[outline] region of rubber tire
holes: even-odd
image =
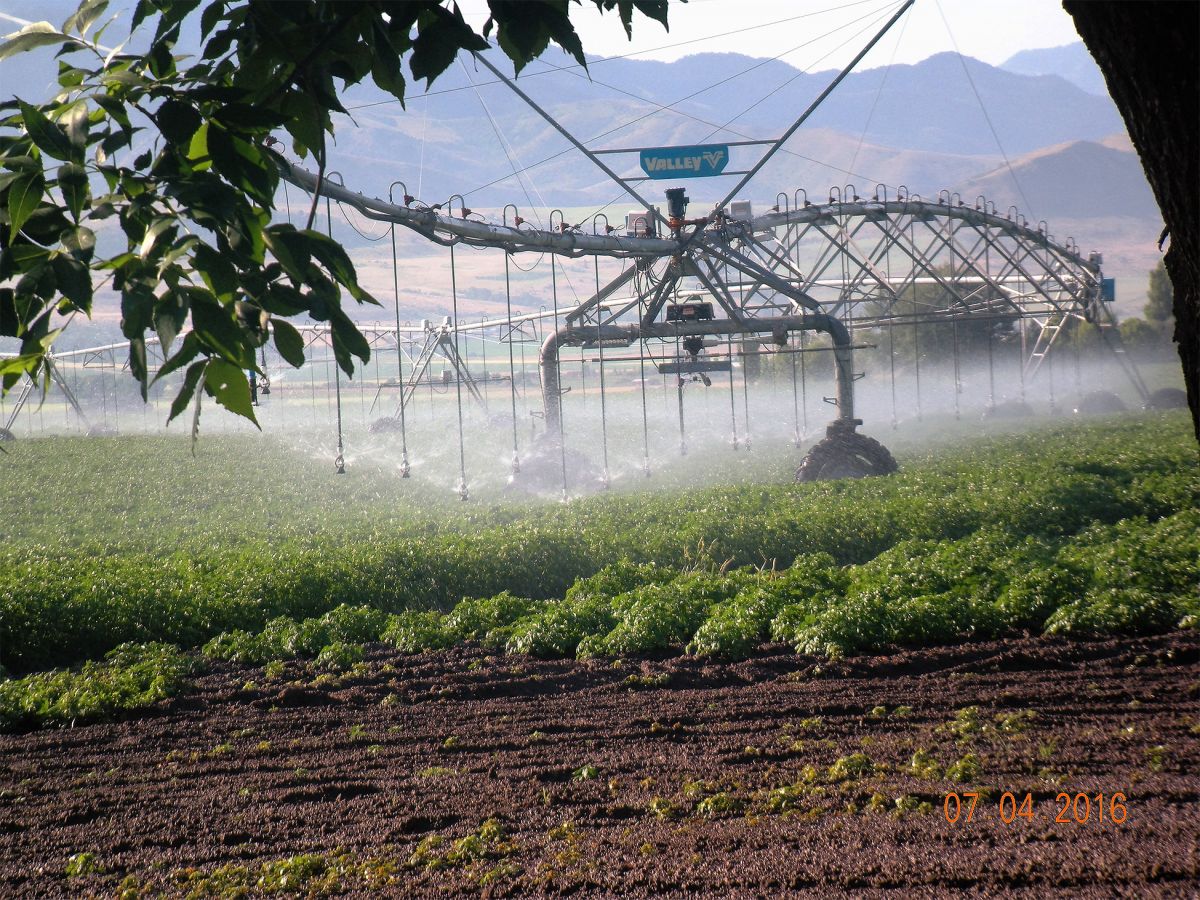
[[[1184,390],[1176,388],[1162,388],[1150,393],[1145,404],[1145,409],[1160,410],[1182,408],[1187,408],[1187,396]]]
[[[1112,392],[1100,390],[1090,392],[1081,398],[1078,406],[1073,410],[1077,414],[1088,414],[1101,415],[1117,413],[1126,411],[1127,407],[1118,395]]]
[[[399,418],[393,417],[383,417],[372,421],[368,427],[368,433],[373,434],[382,434],[397,433],[401,430]]]
[[[898,465],[889,450],[874,439],[858,433],[848,432],[830,434],[812,447],[795,474],[795,482],[803,482],[887,475],[898,471]]]
[[[11,431],[6,428],[0,427],[0,443],[16,441],[16,437]]]

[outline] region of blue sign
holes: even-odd
[[[727,145],[701,145],[697,146],[670,147],[641,150],[640,161],[643,170],[650,179],[665,179],[707,177],[718,175],[725,169],[729,159],[729,149]]]

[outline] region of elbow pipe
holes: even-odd
[[[854,418],[854,395],[850,333],[839,319],[822,313],[813,313],[739,322],[726,319],[717,321],[612,325],[563,326],[546,337],[540,349],[540,364],[545,420],[548,434],[561,437],[561,395],[559,372],[559,352],[561,347],[594,345],[598,342],[628,346],[643,338],[671,339],[686,336],[770,334],[777,344],[784,344],[790,331],[819,331],[831,335],[835,365],[837,422],[851,430],[860,422]]]

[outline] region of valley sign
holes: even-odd
[[[700,145],[649,149],[640,151],[640,162],[643,170],[650,179],[662,179],[715,176],[720,174],[727,165],[729,157],[729,149],[727,145]]]

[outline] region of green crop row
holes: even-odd
[[[953,541],[906,540],[865,564],[840,567],[829,554],[804,555],[784,570],[679,571],[645,564],[616,563],[574,583],[561,600],[542,601],[505,594],[462,600],[447,614],[425,609],[388,614],[369,606],[340,606],[320,616],[297,619],[277,616],[258,632],[235,630],[219,634],[203,646],[203,657],[257,665],[298,658],[315,659],[319,667],[344,671],[363,658],[363,643],[382,641],[410,654],[475,640],[496,651],[547,657],[615,657],[672,651],[739,660],[769,641],[790,643],[800,653],[833,657],[900,646],[926,646],[1026,632],[1091,636],[1156,632],[1178,627],[1200,627],[1200,511],[1186,510],[1153,522],[1138,517],[1112,525],[1095,525],[1067,538],[1019,538],[991,528]],[[202,662],[166,644],[118,647],[103,663],[88,662],[78,671],[56,671],[0,682],[0,729],[99,718],[154,703],[179,691]]]
[[[864,566],[860,578],[874,577],[876,593],[855,589],[856,602],[886,606],[896,600],[886,566],[899,555],[928,556],[933,545],[984,535],[1009,543],[1014,566],[1027,561],[1019,541],[1028,538],[1042,548],[1094,528],[1140,517],[1150,523],[1196,507],[1200,491],[1195,448],[1184,416],[1149,416],[982,440],[941,454],[905,459],[904,471],[890,478],[808,485],[756,484],[675,492],[615,494],[560,504],[444,508],[400,495],[395,479],[345,483],[348,500],[313,478],[304,465],[263,476],[261,465],[234,465],[253,446],[238,438],[228,447],[214,439],[211,485],[189,476],[176,486],[173,464],[160,459],[134,439],[112,445],[114,457],[85,463],[74,444],[46,440],[40,465],[0,467],[7,533],[0,545],[0,663],[19,674],[98,659],[121,643],[162,641],[193,649],[225,631],[256,633],[281,615],[302,622],[345,604],[392,612],[451,609],[462,597],[491,597],[504,592],[541,601],[565,597],[574,583],[617,563],[668,569],[789,565],[795,558],[827,554],[835,566]],[[664,586],[621,619],[619,629],[587,644],[597,653],[637,644],[640,616],[669,615],[673,636],[692,629],[700,602]],[[742,618],[757,621],[768,613],[748,602],[747,608],[707,627],[701,638],[739,631]],[[553,627],[571,631],[574,619],[603,615],[581,608]],[[79,500],[50,502],[67,495],[38,479],[78,488]],[[1141,556],[1104,561],[1144,574]],[[139,480],[125,484],[124,457],[136,460]],[[916,596],[934,596],[943,589],[920,584]],[[533,648],[544,639],[524,633],[515,637]],[[299,499],[312,480],[318,503]],[[245,472],[255,473],[254,490],[247,490]],[[963,577],[986,580],[988,574],[970,571]]]
[[[1200,552],[1200,512],[1187,510],[1154,522],[1134,518],[1112,526],[1097,525],[1067,539],[1017,538],[987,530],[956,541],[906,541],[866,564],[840,568],[828,554],[804,556],[782,571],[747,568],[725,572],[685,572],[619,562],[575,583],[562,600],[538,601],[505,593],[486,599],[464,599],[449,612],[411,611],[388,615],[368,607],[341,607],[323,616],[303,620],[275,619],[259,634],[241,631],[219,635],[203,647],[205,656],[254,664],[319,655],[350,641],[383,641],[411,654],[473,640],[498,651],[546,657],[619,657],[660,652],[682,652],[732,659],[745,658],[767,641],[790,643],[800,653],[830,656],[902,646],[926,646],[1026,632],[1083,636],[1145,633],[1200,625],[1200,598],[1196,590]],[[1143,562],[1135,573],[1118,562],[1135,559]]]

